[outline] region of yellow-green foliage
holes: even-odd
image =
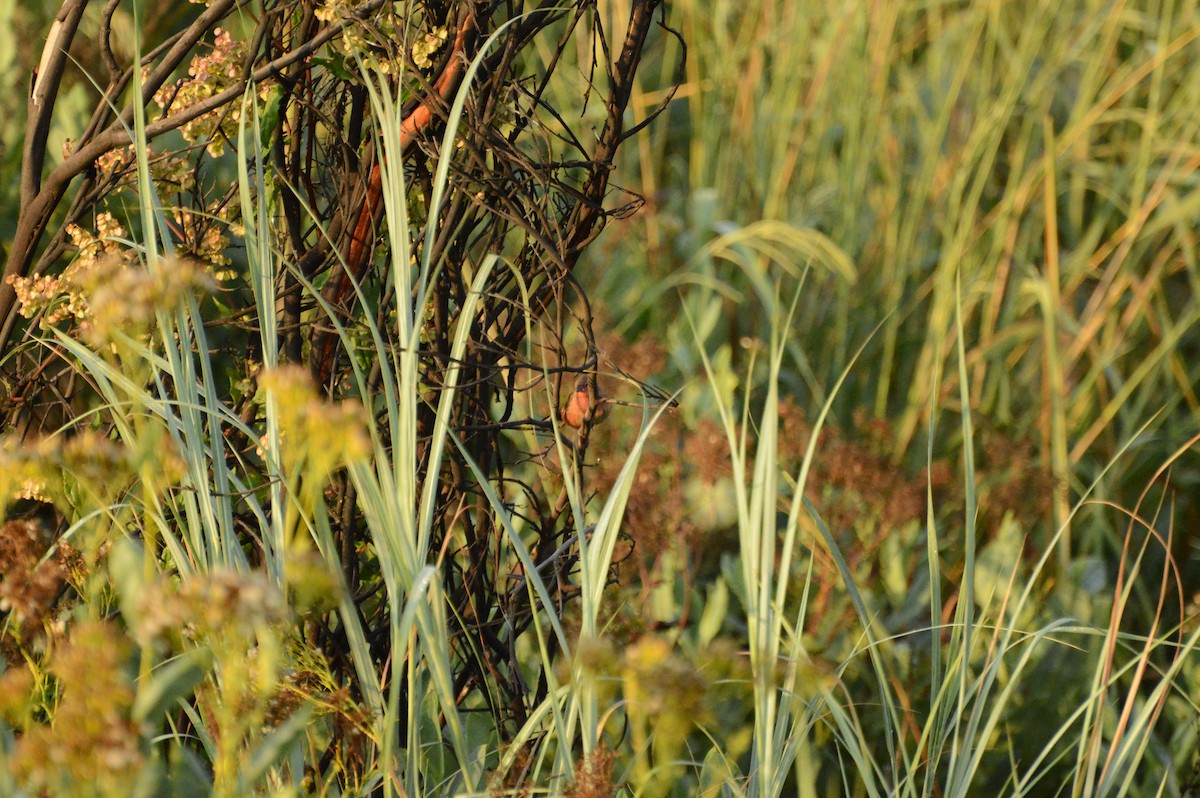
[[[452,430],[450,395],[490,401],[475,383],[471,321],[506,265],[497,257],[436,267],[478,270],[470,292],[438,306],[418,281],[440,279],[408,232],[443,233],[427,216],[452,178],[442,171],[430,196],[411,197],[396,168],[384,189],[395,275],[397,306],[338,339],[355,343],[345,402],[326,402],[302,366],[281,366],[276,320],[254,329],[260,362],[228,359],[219,325],[274,312],[302,289],[306,315],[321,292],[292,264],[275,264],[289,246],[278,187],[244,163],[221,174],[240,183],[242,205],[207,198],[193,211],[169,205],[197,182],[187,159],[154,156],[143,138],[96,163],[99,178],[141,169],[141,241],[106,208],[65,228],[73,260],[13,283],[41,362],[68,362],[86,397],[36,439],[17,429],[0,440],[0,654],[0,794],[129,795],[130,785],[182,795],[548,794],[553,795],[1186,795],[1195,793],[1198,582],[1178,535],[1196,524],[1200,293],[1195,224],[1200,208],[1200,10],[1194,2],[797,2],[793,0],[669,1],[634,86],[630,126],[665,108],[619,157],[614,180],[648,199],[640,213],[616,222],[575,275],[595,302],[607,414],[594,430],[556,431],[555,397],[530,400],[537,457],[508,461],[507,439],[479,465],[471,429]],[[349,74],[350,55],[366,61],[384,158],[396,158],[403,91],[388,82],[409,60],[428,70],[453,30],[408,30],[396,14],[365,24],[341,1],[316,4],[315,19],[351,32],[304,67]],[[219,158],[231,140],[261,160],[279,119],[252,130],[281,92],[259,88],[236,109],[203,114],[181,130],[185,141]],[[630,11],[627,0],[596,3],[594,52],[580,50],[545,95],[590,124],[604,113],[585,78]],[[166,109],[211,97],[236,80],[250,42],[222,30],[191,72],[155,95]],[[621,373],[683,391],[648,434],[636,393]],[[531,508],[575,518],[577,534],[541,539]],[[448,351],[431,352],[422,324],[461,313]],[[0,68],[12,51],[13,0],[0,0]],[[500,574],[503,591],[487,604],[475,588],[482,574]],[[157,252],[171,231],[184,231],[196,253]],[[483,654],[501,631],[513,633],[508,660]],[[462,499],[440,520],[429,509],[451,488]],[[484,528],[486,563],[461,554]],[[19,130],[0,119],[5,152],[17,152]],[[468,587],[456,603],[443,588],[452,576]],[[1,91],[25,91],[2,68]],[[409,44],[384,53],[380,33]],[[453,531],[434,546],[434,523]]]

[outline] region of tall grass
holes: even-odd
[[[963,276],[962,306],[972,401],[991,422],[1029,434],[1061,487],[1055,500],[1056,526],[1066,520],[1070,494],[1083,488],[1079,468],[1094,474],[1141,421],[1160,410],[1151,429],[1169,438],[1190,437],[1196,373],[1179,347],[1195,327],[1195,262],[1187,221],[1194,209],[1193,163],[1200,124],[1190,72],[1200,46],[1192,4],[1089,3],[1081,5],[972,3],[934,9],[907,3],[843,8],[762,1],[679,7],[678,26],[689,43],[686,79],[667,124],[649,129],[639,148],[635,182],[651,192],[657,209],[627,223],[655,248],[648,265],[661,275],[682,263],[734,257],[753,264],[811,262],[832,268],[842,279],[815,285],[799,306],[794,341],[804,344],[803,391],[818,405],[849,356],[882,320],[879,339],[843,392],[834,416],[847,421],[846,407],[864,406],[899,423],[898,458],[914,449],[931,401],[957,397],[958,371],[937,366],[950,354],[946,335],[955,311],[955,277]],[[597,273],[613,299],[638,284],[620,264],[639,269],[643,261],[614,242],[621,252]],[[661,74],[643,79],[645,107],[657,102],[680,54],[671,38],[664,36]],[[1078,542],[1067,529],[1058,564],[1104,545],[1097,524]],[[829,242],[817,252],[798,243],[801,237]],[[1146,453],[1149,470],[1171,447]],[[715,246],[736,235],[741,247]]]
[[[394,330],[381,330],[366,313],[370,351],[359,351],[330,307],[324,307],[350,354],[360,412],[321,403],[303,373],[280,365],[277,329],[270,321],[258,329],[265,361],[259,379],[266,411],[265,431],[253,430],[214,389],[216,361],[207,342],[197,300],[188,293],[181,304],[158,306],[145,330],[115,331],[115,340],[90,344],[60,333],[60,343],[96,385],[105,402],[97,414],[117,428],[126,447],[147,453],[128,517],[144,540],[136,547],[120,544],[107,575],[120,591],[131,634],[150,624],[144,601],[165,578],[178,578],[181,593],[231,571],[252,585],[249,562],[231,525],[235,500],[249,503],[268,591],[293,604],[295,629],[275,628],[279,617],[263,618],[245,642],[201,638],[199,647],[165,658],[150,640],[143,644],[136,701],[142,722],[160,722],[181,710],[191,729],[163,737],[165,756],[192,756],[196,790],[209,780],[213,794],[232,795],[300,782],[305,772],[305,737],[316,751],[330,729],[307,705],[268,735],[260,732],[269,699],[302,664],[293,647],[307,644],[304,578],[334,578],[331,594],[359,681],[355,688],[367,710],[372,757],[361,783],[340,785],[367,794],[483,794],[490,776],[513,768],[511,757],[500,759],[498,730],[472,725],[453,680],[456,660],[471,653],[451,650],[452,612],[440,587],[446,554],[432,545],[433,515],[446,447],[461,446],[449,424],[457,383],[483,291],[500,259],[485,257],[459,314],[445,379],[437,394],[432,437],[422,441],[417,417],[425,390],[419,361],[427,348],[420,326],[442,261],[434,263],[432,242],[449,171],[448,158],[439,165],[420,252],[412,249],[398,99],[374,66],[363,69],[377,120],[395,294],[414,300],[400,303]],[[264,166],[257,95],[251,86],[243,106],[238,173],[251,293],[262,318],[273,319],[285,263],[274,220],[277,193]],[[343,571],[322,489],[338,467],[347,467],[379,563],[389,621],[389,653],[382,671],[365,638],[359,612],[339,576]],[[577,663],[567,685],[556,685],[517,736],[515,751],[538,750],[554,763],[532,775],[560,793],[570,785],[578,747],[585,759],[596,750],[602,734],[601,707]],[[601,596],[609,579],[621,515],[640,447],[633,447],[627,473],[591,524],[577,474],[563,482],[583,534],[578,539],[583,635],[598,638]],[[571,663],[574,643],[564,632],[540,566],[532,560],[510,509],[463,449],[505,535],[496,557],[519,562],[539,616],[532,665],[553,678],[556,659]],[[149,170],[142,113],[134,117],[143,236],[133,268],[169,285],[180,265],[165,256],[173,244]],[[155,474],[168,460],[139,437],[146,416],[163,422],[184,462],[177,486]],[[457,121],[486,48],[471,65],[453,107],[442,144],[453,153]],[[259,442],[261,462],[247,462],[227,443],[227,430]],[[183,780],[145,769],[145,782],[183,791]],[[375,393],[361,364],[368,360],[379,367],[381,392]],[[303,274],[291,273],[320,303],[324,300]],[[217,698],[201,698],[199,683],[211,681]],[[263,669],[247,668],[246,655],[269,660]],[[197,740],[206,762],[197,761],[188,737]],[[87,791],[66,773],[61,785]],[[558,438],[560,462],[573,462]],[[369,297],[355,284],[358,300],[369,307]],[[381,418],[383,429],[363,422]]]
[[[866,632],[873,662],[885,661],[886,679],[852,699],[884,707],[864,733],[853,703],[829,715],[848,754],[845,787],[887,794],[993,788],[1039,790],[1056,779],[1078,792],[1177,790],[1190,753],[1157,759],[1165,770],[1124,768],[1121,785],[1100,777],[1099,746],[1069,754],[1063,740],[1097,739],[1097,720],[1117,703],[1142,709],[1139,741],[1119,750],[1153,752],[1151,728],[1171,699],[1188,706],[1193,688],[1185,678],[1146,705],[1130,674],[1173,667],[1192,650],[1161,621],[1181,615],[1188,571],[1141,571],[1141,579],[1110,581],[1132,541],[1146,541],[1142,562],[1168,563],[1181,551],[1165,531],[1196,512],[1181,493],[1171,515],[1127,524],[1112,505],[1131,507],[1149,483],[1162,492],[1161,463],[1173,462],[1177,487],[1193,482],[1194,469],[1175,454],[1196,433],[1195,366],[1186,354],[1196,337],[1195,258],[1187,222],[1197,197],[1192,174],[1200,121],[1192,81],[1200,22],[1193,4],[966,4],[934,8],[903,3],[847,8],[769,2],[682,4],[675,20],[687,43],[687,76],[663,124],[646,132],[629,178],[651,196],[651,211],[628,221],[624,235],[601,241],[603,267],[593,273],[626,335],[662,335],[672,343],[670,373],[694,374],[700,362],[687,343],[696,327],[720,358],[744,365],[746,373],[710,374],[710,383],[758,386],[766,398],[756,427],[770,439],[773,385],[781,382],[818,419],[853,434],[857,407],[891,423],[895,466],[916,468],[950,455],[959,463],[961,509],[928,488],[927,569],[928,630],[879,628],[892,606],[848,564],[839,569]],[[1093,675],[1084,715],[1057,706],[1055,733],[1008,741],[1009,756],[1036,764],[995,766],[1004,728],[1021,735],[1022,689],[1036,693],[1037,673],[1077,646],[1088,655],[1071,666]],[[993,460],[975,454],[981,427],[1033,445],[1031,467],[1048,471],[1054,494],[1039,523],[982,521],[1004,516]],[[785,338],[785,368],[751,362],[772,313],[774,279],[809,267],[809,278]],[[663,293],[641,290],[645,268],[668,285],[718,283],[725,301],[688,308],[690,323],[662,322]],[[682,52],[664,35],[661,69],[640,84],[644,112],[661,102]],[[1123,651],[1127,633],[1144,636],[1130,670],[1106,664],[1102,650]],[[927,688],[913,684],[913,641],[928,638]],[[697,414],[721,412],[721,400],[684,396]],[[914,693],[930,697],[923,710],[912,706]],[[844,383],[839,375],[865,343]],[[740,556],[755,556],[741,535]],[[935,423],[949,412],[963,423]]]
[[[1196,510],[1172,485],[1194,482],[1196,269],[1193,232],[1200,111],[1194,79],[1200,23],[1195,4],[887,4],[846,8],[765,0],[675,4],[668,19],[690,45],[684,84],[661,122],[640,135],[628,177],[655,201],[607,246],[597,283],[621,332],[654,336],[672,349],[660,381],[684,383],[678,415],[717,421],[727,449],[734,511],[721,565],[700,571],[705,598],[672,573],[637,587],[702,618],[667,630],[622,626],[639,591],[610,584],[631,501],[661,476],[639,471],[668,405],[608,420],[629,427],[611,488],[599,496],[551,412],[566,504],[580,533],[562,545],[578,558],[574,604],[561,605],[549,560],[535,563],[530,534],[507,489],[474,460],[450,422],[468,342],[490,279],[507,267],[500,252],[485,256],[461,305],[442,385],[431,393],[421,374],[422,320],[436,274],[434,224],[410,216],[396,97],[369,63],[362,68],[377,126],[394,296],[401,297],[391,330],[364,312],[365,339],[347,333],[327,306],[353,367],[350,405],[320,401],[304,375],[279,366],[276,290],[288,273],[319,302],[322,294],[285,260],[255,92],[243,104],[238,177],[249,288],[261,322],[263,424],[246,423],[224,394],[196,280],[156,307],[151,321],[98,343],[60,332],[39,342],[74,359],[100,401],[54,441],[110,425],[128,473],[75,502],[65,544],[90,546],[90,574],[68,627],[90,618],[107,650],[137,649],[102,710],[129,722],[125,780],[86,780],[87,751],[56,774],[31,770],[29,750],[73,741],[71,728],[42,734],[87,683],[62,639],[47,660],[25,649],[27,667],[10,664],[0,696],[5,787],[12,794],[129,794],[130,786],[189,794],[878,796],[1186,794],[1195,744],[1195,625],[1183,606],[1193,588],[1172,544]],[[481,711],[495,681],[465,691],[453,674],[474,653],[442,585],[457,553],[433,542],[440,464],[452,452],[465,462],[482,501],[470,508],[499,533],[490,552],[528,596],[534,619],[514,644],[520,680],[545,687],[520,729],[495,729]],[[863,554],[878,518],[842,530],[828,511],[846,488],[820,482],[828,432],[856,436],[854,408],[889,422],[891,467],[925,471],[925,517],[894,531],[890,554]],[[345,582],[325,487],[344,468],[362,514],[382,589],[360,601],[387,614],[386,653],[373,648]],[[1053,489],[1035,522],[1007,505],[979,443],[986,427],[1029,442]],[[138,112],[135,122],[141,230],[136,266],[161,285],[180,279]],[[37,458],[3,449],[3,499],[33,473],[70,499],[85,481],[62,450]],[[344,636],[356,683],[306,686],[324,675],[312,639],[322,624]],[[336,723],[354,715],[366,761],[359,775],[321,758]],[[664,32],[658,74],[639,85],[635,123],[662,99],[683,53]],[[454,104],[440,150],[450,154],[477,58]],[[448,186],[449,157],[440,159],[426,218],[434,221]],[[783,419],[797,402],[812,420],[803,447]],[[831,636],[812,610],[820,593],[837,630]],[[899,599],[883,585],[891,567],[904,568]],[[952,462],[953,487],[933,480],[938,461]],[[421,410],[432,410],[432,435],[421,440]],[[252,459],[228,441],[259,441]],[[530,396],[530,417],[556,398]],[[526,327],[530,360],[540,343]]]

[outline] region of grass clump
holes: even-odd
[[[783,2],[518,6],[291,3],[262,11],[216,0],[157,18],[144,4],[61,21],[60,30],[94,32],[96,52],[71,51],[96,84],[64,78],[25,161],[5,236],[8,278],[0,298],[0,506],[0,653],[0,793],[16,795],[637,795],[1187,795],[1196,790],[1196,572],[1188,538],[1197,427],[1193,168],[1200,116],[1188,67],[1200,59],[1200,18],[1190,4],[1049,6],[892,4],[841,10]],[[75,127],[78,142],[48,158],[49,131]],[[109,35],[125,26],[134,45],[125,54]]]

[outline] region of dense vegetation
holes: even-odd
[[[0,652],[0,794],[9,795],[1190,795],[1200,793],[1197,522],[1200,354],[1196,220],[1200,215],[1200,10],[1195,3],[799,3],[788,0],[578,0],[572,3],[302,0],[64,3],[60,11],[0,0],[0,240],[7,269],[0,291]]]

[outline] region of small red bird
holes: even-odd
[[[594,407],[586,378],[581,378],[577,382],[574,390],[568,398],[560,413],[560,421],[571,428],[580,429],[589,421],[599,420],[606,410],[604,398],[597,394]]]

